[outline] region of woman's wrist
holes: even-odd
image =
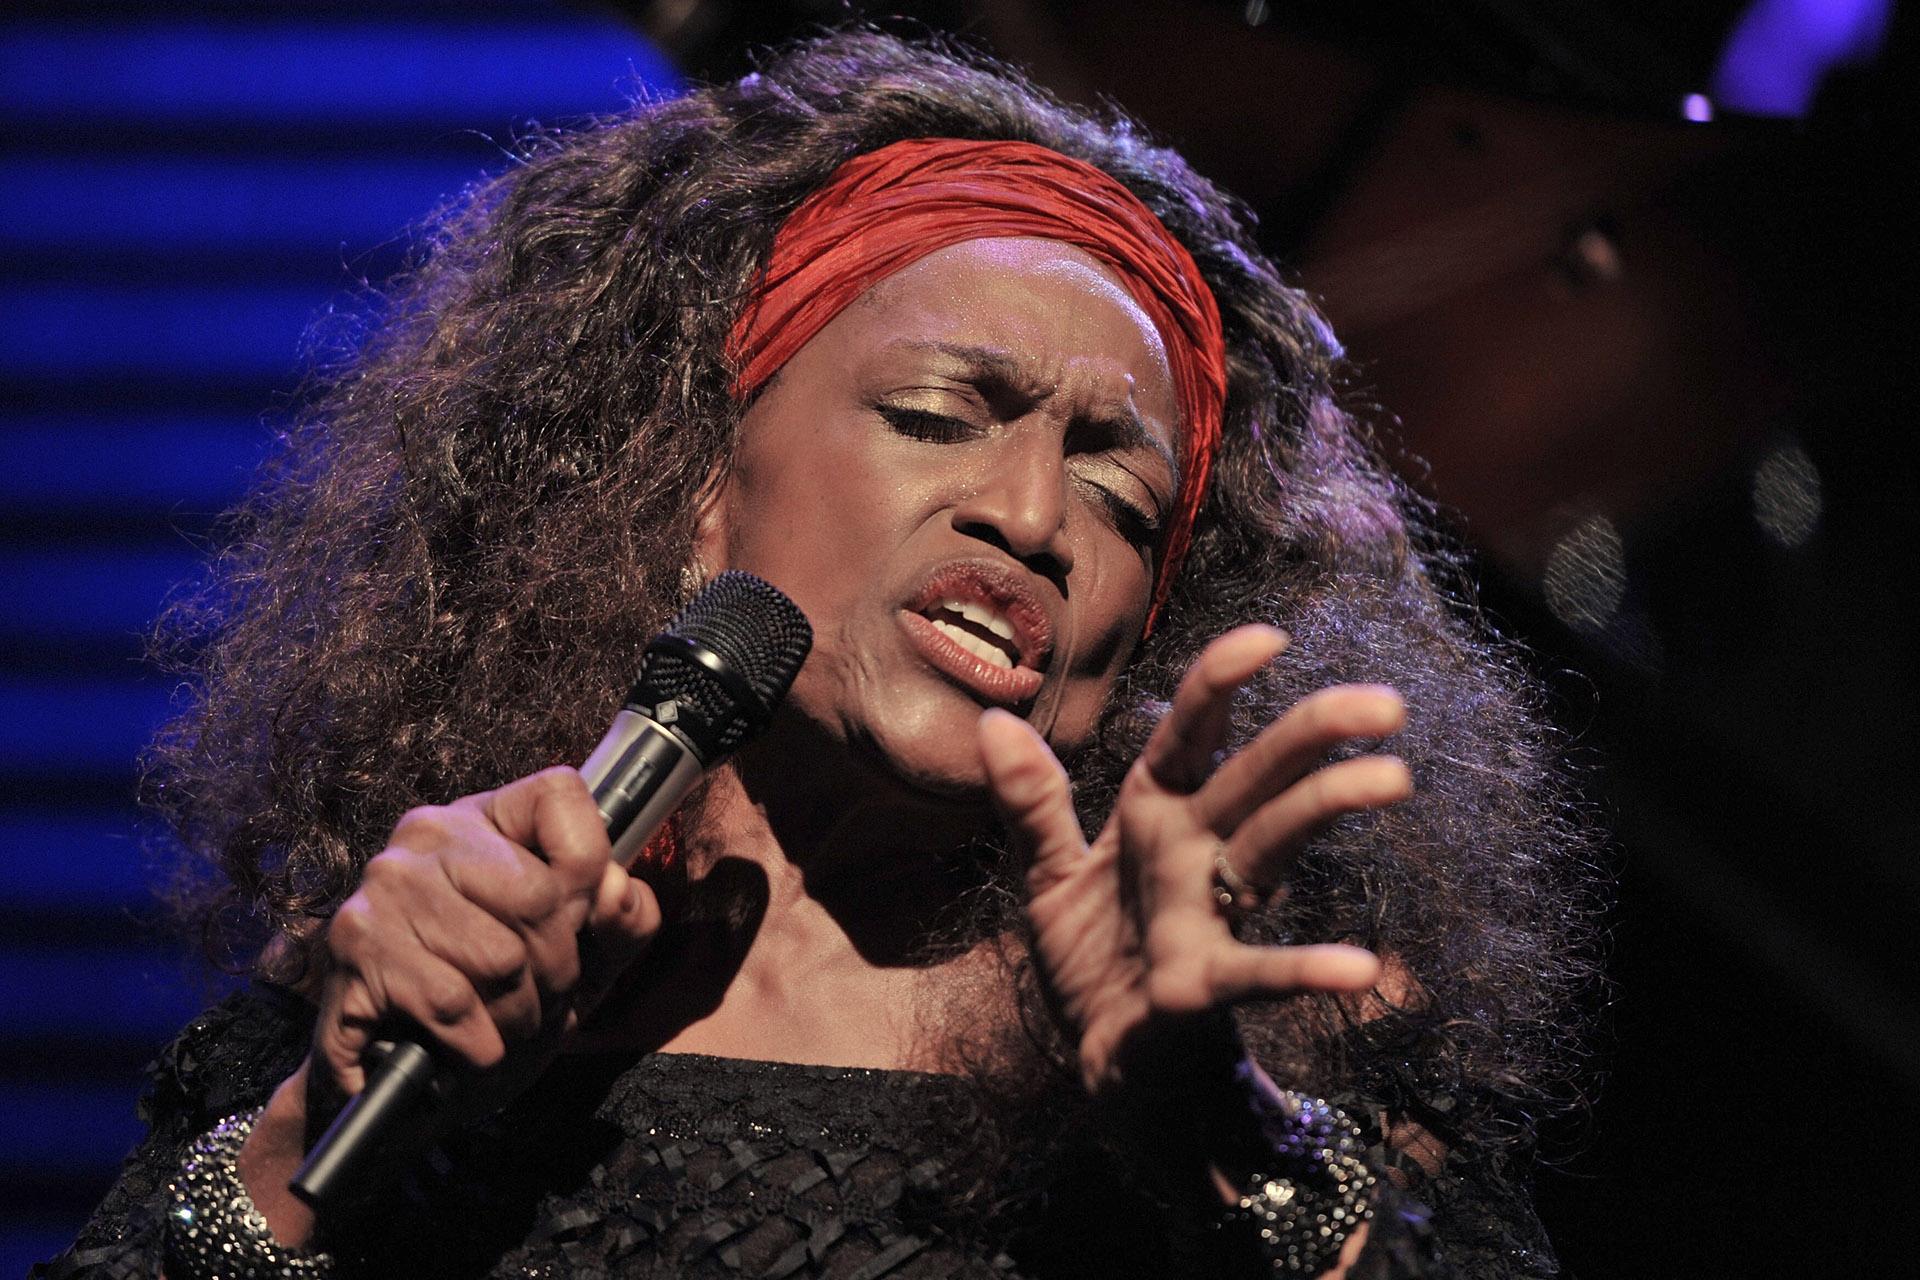
[[[195,1280],[199,1277],[239,1277],[245,1280],[317,1279],[332,1274],[333,1258],[314,1248],[315,1220],[309,1208],[291,1195],[288,1185],[305,1151],[307,1069],[304,1065],[278,1087],[265,1106],[226,1117],[191,1143],[169,1186],[169,1205],[165,1229],[166,1271],[171,1280]]]
[[[309,1128],[307,1104],[309,1063],[305,1063],[275,1090],[238,1153],[237,1171],[251,1201],[266,1222],[275,1240],[296,1249],[310,1245],[317,1225],[312,1209],[292,1194],[288,1187],[304,1158]]]
[[[1336,1268],[1358,1249],[1375,1200],[1376,1176],[1366,1162],[1363,1130],[1340,1110],[1318,1098],[1278,1088],[1247,1053],[1230,1018],[1219,1016],[1197,1021],[1155,1041],[1133,1045],[1114,1075],[1124,1085],[1108,1095],[1136,1152],[1181,1210],[1210,1225],[1206,1256],[1235,1259],[1273,1276],[1316,1277]]]
[[[1251,1059],[1244,1059],[1235,1072],[1243,1116],[1236,1132],[1222,1137],[1217,1183],[1230,1194],[1228,1206],[1218,1223],[1223,1232],[1241,1237],[1275,1276],[1319,1276],[1336,1266],[1372,1216],[1378,1180],[1365,1158],[1366,1143],[1360,1126],[1339,1109],[1320,1099],[1277,1087]]]
[[[1321,1098],[1279,1088],[1248,1054],[1229,1015],[1216,1014],[1171,1029],[1153,1040],[1137,1042],[1119,1062],[1116,1077],[1125,1084],[1110,1096],[1133,1145],[1177,1203],[1211,1224],[1218,1245],[1278,1276],[1318,1276],[1339,1265],[1350,1241],[1357,1247],[1375,1200],[1376,1176],[1366,1161],[1366,1139],[1357,1123]]]
[[[169,1205],[165,1227],[165,1271],[171,1280],[328,1280],[335,1270],[332,1255],[280,1238],[260,1211],[240,1170],[242,1149],[251,1141],[266,1107],[226,1117],[192,1143],[169,1187]],[[254,1158],[256,1180],[277,1177],[277,1160],[265,1160],[257,1149]]]

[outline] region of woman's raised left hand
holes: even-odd
[[[1247,625],[1212,641],[1188,671],[1168,712],[1125,779],[1109,821],[1089,844],[1078,824],[1065,773],[1041,737],[1019,717],[993,709],[982,715],[978,732],[991,790],[1028,862],[1029,910],[1039,971],[1077,1044],[1081,1080],[1095,1097],[1112,1098],[1154,1089],[1136,1080],[1163,1077],[1162,1067],[1198,1040],[1193,1032],[1239,1002],[1278,999],[1306,991],[1361,992],[1375,986],[1382,964],[1370,952],[1348,945],[1261,946],[1237,941],[1221,898],[1216,856],[1244,883],[1279,892],[1292,862],[1310,838],[1341,815],[1388,805],[1411,794],[1406,764],[1391,755],[1368,755],[1326,764],[1327,753],[1347,740],[1385,738],[1404,724],[1404,705],[1392,690],[1378,686],[1335,686],[1308,696],[1216,768],[1215,759],[1226,743],[1234,691],[1286,648],[1287,636],[1272,627]]]

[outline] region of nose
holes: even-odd
[[[953,519],[959,531],[996,546],[1063,588],[1074,562],[1067,528],[1070,505],[1067,471],[1059,442],[1046,431],[1008,433],[1018,441],[998,451],[976,486],[956,504]]]

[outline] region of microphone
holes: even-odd
[[[782,592],[750,574],[729,570],[712,580],[645,649],[640,673],[608,732],[580,769],[608,829],[616,862],[629,866],[702,775],[767,727],[810,650],[813,635],[806,617]],[[364,1089],[350,1100],[311,1151],[290,1185],[291,1192],[317,1210],[338,1201],[399,1126],[439,1097],[432,1054],[415,1040],[379,1041],[369,1048],[370,1069]]]

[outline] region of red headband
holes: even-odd
[[[1164,602],[1187,550],[1221,432],[1225,392],[1224,344],[1217,304],[1191,256],[1138,197],[1115,179],[1092,165],[1031,143],[929,138],[898,142],[849,160],[797,207],[778,231],[760,287],[730,334],[727,354],[737,372],[733,392],[743,400],[757,392],[800,348],[873,284],[939,248],[980,238],[1039,237],[1081,248],[1111,269],[1156,326],[1165,348],[1184,419],[1180,451],[1181,485],[1164,537],[1149,626]]]

